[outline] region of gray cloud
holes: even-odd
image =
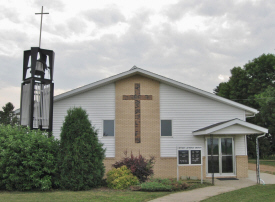
[[[11,57],[0,55],[0,60],[1,78],[1,82],[0,89],[10,86],[20,86],[20,84],[22,80],[22,72],[23,68],[22,67],[23,59],[19,57]]]
[[[19,23],[21,21],[17,13],[17,11],[12,8],[7,8],[7,7],[3,5],[3,7],[1,4],[0,11],[0,20],[8,19],[10,21],[14,23]]]
[[[84,20],[81,19],[77,17],[73,18],[71,18],[68,23],[68,29],[69,27],[68,31],[72,33],[78,34],[84,32],[86,30],[87,26],[87,25]]]
[[[61,23],[51,25],[51,23],[50,23],[43,27],[43,31],[45,32],[45,31],[49,33],[57,38],[67,39],[74,35],[77,35],[82,33],[86,31],[87,27],[87,23],[82,19],[78,17],[72,17],[68,19]]]
[[[44,12],[48,12],[53,10],[58,11],[63,11],[65,6],[65,5],[62,1],[58,0],[50,1],[52,0],[35,0],[34,2],[34,6],[35,5],[41,8],[43,5],[43,10]],[[38,13],[42,10],[39,10],[35,13]]]
[[[103,27],[113,25],[119,22],[124,22],[125,20],[125,18],[118,8],[113,6],[108,7],[103,9],[91,9],[86,11],[82,14],[88,21],[92,21],[97,25],[100,27]]]
[[[169,6],[163,10],[163,13],[171,20],[178,20],[182,18],[187,12],[190,12],[190,10],[196,10],[198,7],[198,3],[197,5],[198,0],[193,0],[195,1],[180,1],[177,3]]]
[[[201,0],[199,6],[197,6],[197,13],[202,15],[209,16],[220,16],[226,14],[230,8],[234,7],[234,5],[233,1],[228,0],[220,1],[207,0],[203,0],[202,2]]]

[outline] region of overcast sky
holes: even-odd
[[[40,15],[34,15],[42,10],[40,6],[44,6],[44,11],[51,14],[43,16],[43,27],[41,48],[53,50],[55,54],[55,66],[54,73],[55,95],[108,77],[128,70],[135,65],[143,69],[159,74],[212,93],[214,88],[222,81],[227,81],[230,75],[230,70],[235,66],[241,66],[264,53],[274,53],[275,20],[275,1],[253,0],[185,0],[181,1],[175,0],[100,0],[23,0],[0,0],[0,108],[8,102],[12,102],[16,109],[20,107],[20,88],[22,81],[23,59],[23,51],[39,45]]]

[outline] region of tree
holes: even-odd
[[[73,190],[86,190],[97,186],[101,184],[103,176],[104,176],[105,168],[103,163],[105,150],[101,147],[103,146],[98,140],[97,133],[95,129],[91,124],[88,118],[86,111],[81,108],[72,108],[67,111],[67,115],[61,129],[61,137],[59,158],[60,170],[60,183],[61,187],[66,189]]]
[[[272,97],[271,89],[275,88],[275,56],[272,54],[264,54],[254,59],[245,64],[243,68],[239,67],[234,67],[231,71],[231,76],[228,82],[221,83],[214,89],[214,93],[218,95],[232,100],[251,107],[256,109],[260,111],[254,118],[248,118],[248,122],[268,128],[271,136],[267,136],[261,140],[263,143],[260,150],[262,151],[262,156],[267,156],[270,152],[274,152],[275,144],[275,132],[273,129],[275,125],[275,121],[266,121],[273,119],[272,110],[270,103],[265,101],[267,95],[268,96]],[[250,156],[255,156],[255,149],[253,141],[255,141],[255,137],[251,135],[247,136],[248,142],[248,152]],[[265,91],[269,88],[268,92]]]
[[[237,101],[243,104],[246,104],[246,100],[248,96],[249,98],[248,90],[248,86],[249,80],[246,74],[245,70],[244,70],[240,67],[234,67],[231,71],[232,76],[231,76],[229,81],[228,82],[224,82],[220,84],[214,90],[215,93],[220,96],[225,97],[232,100],[239,100]]]
[[[14,111],[14,105],[10,102],[9,102],[4,106],[2,107],[3,111],[0,111],[0,124],[9,125],[7,124],[13,125],[17,123],[18,123],[18,118],[14,114],[13,109]]]
[[[270,140],[272,143],[272,149],[270,152],[270,154],[274,154],[275,150],[275,88],[271,86],[268,86],[266,90],[262,93],[257,95],[255,95],[260,106],[260,111],[259,115],[263,121],[263,126],[267,128],[268,128],[270,136]]]

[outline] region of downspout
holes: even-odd
[[[256,113],[251,114],[253,115],[246,115],[245,113],[245,119],[248,118],[255,117]],[[257,113],[258,113],[258,112],[257,111]]]
[[[251,115],[244,116],[247,118],[255,117],[255,114]]]
[[[262,180],[263,185],[265,185],[265,182],[261,179],[260,178],[260,170],[259,155],[259,146],[258,139],[265,136],[267,134],[262,134],[264,135],[257,136],[256,141],[256,150],[257,158],[257,162],[256,167],[257,165],[256,169],[257,183],[260,184]]]

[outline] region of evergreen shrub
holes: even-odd
[[[175,191],[184,190],[188,188],[190,186],[185,182],[180,180],[178,181],[175,179],[169,179],[167,178],[163,179],[157,178],[153,178],[149,180],[148,181],[141,184],[138,190],[143,191]]]
[[[148,159],[144,158],[140,153],[138,157],[137,155],[136,157],[132,154],[132,152],[130,157],[127,157],[127,152],[125,152],[125,156],[121,161],[117,161],[116,163],[112,165],[114,168],[118,168],[124,165],[129,169],[131,170],[132,174],[138,178],[140,182],[145,182],[149,177],[153,175],[153,167],[155,162],[155,158],[154,157],[150,157],[150,159]]]
[[[12,127],[11,125],[0,125],[0,188],[8,190],[49,190],[52,188],[57,186],[54,181],[58,171],[57,164],[57,154],[59,147],[59,141],[52,138],[48,138],[46,133],[38,130],[30,130],[27,128],[16,126]]]
[[[87,115],[86,111],[81,108],[72,108],[67,111],[67,115],[63,124],[61,131],[60,150],[58,158],[60,169],[60,184],[62,188],[70,190],[86,190],[98,186],[102,183],[102,179],[104,175],[105,169],[103,162],[105,150],[101,147],[103,146],[99,141],[97,136],[97,132],[90,122]]]
[[[118,189],[125,189],[133,185],[135,185],[139,184],[139,181],[137,177],[133,175],[129,169],[124,165],[125,166],[123,166],[119,168],[114,168],[110,171],[107,174],[107,183],[109,188]]]
[[[169,185],[154,181],[150,182],[145,182],[140,185],[140,190],[143,191],[147,191],[151,192],[156,191],[172,191],[173,189],[172,185]]]

